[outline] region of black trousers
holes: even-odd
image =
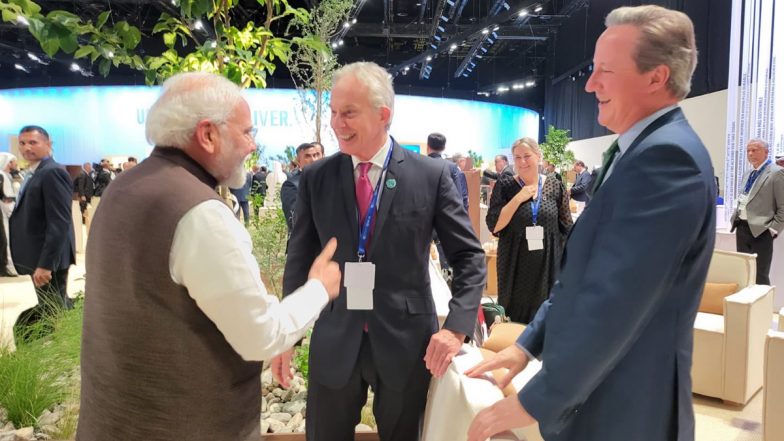
[[[765,231],[756,238],[753,235],[747,222],[742,220],[735,221],[736,233],[736,248],[738,252],[757,254],[756,263],[757,272],[756,277],[756,284],[763,285],[770,285],[769,274],[772,260],[773,248],[773,237],[769,231]]]
[[[67,268],[62,270],[53,271],[50,282],[40,287],[35,288],[36,294],[38,298],[38,305],[33,308],[22,313],[17,321],[16,327],[21,328],[39,321],[42,317],[48,314],[52,314],[56,309],[70,309],[74,306],[66,293],[68,273],[69,269]]]
[[[2,214],[0,214],[0,276],[8,275],[7,273],[8,255],[7,248],[8,246],[6,234],[8,233],[5,230]]]
[[[416,441],[420,440],[430,376],[423,363],[421,371],[417,369],[403,391],[393,390],[383,384],[379,377],[373,361],[369,339],[365,333],[362,340],[359,357],[349,380],[345,386],[337,389],[332,389],[317,383],[311,378],[308,385],[306,429],[306,440],[311,441],[354,441],[355,427],[360,421],[362,408],[367,400],[368,385],[374,391],[373,411],[376,421],[380,441]]]

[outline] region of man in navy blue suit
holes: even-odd
[[[688,94],[697,56],[693,26],[686,14],[654,6],[616,8],[606,19],[607,28],[596,43],[593,72],[585,88],[598,99],[600,124],[620,135],[608,151],[590,203],[571,231],[563,256],[560,274],[549,297],[514,345],[466,373],[475,376],[491,368],[509,367],[508,377],[499,383],[502,387],[534,357],[542,359],[542,369],[519,392],[478,413],[469,430],[469,441],[483,440],[506,429],[537,422],[546,441],[634,441],[695,440],[690,371],[692,357],[693,325],[713,250],[715,231],[715,182],[709,155],[677,104]]]
[[[47,131],[40,126],[25,126],[20,131],[18,140],[20,152],[29,165],[27,169],[33,173],[24,182],[17,197],[17,203],[9,222],[11,251],[17,273],[31,275],[39,302],[38,306],[20,318],[19,324],[36,320],[43,310],[55,304],[70,309],[71,303],[66,293],[68,270],[75,261],[73,224],[71,211],[72,187],[70,176],[63,166],[52,160],[52,143]]]

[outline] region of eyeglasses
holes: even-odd
[[[254,141],[258,132],[258,127],[256,126],[252,126],[247,132],[246,130],[246,135],[249,136]]]

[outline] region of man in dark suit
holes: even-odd
[[[784,170],[769,158],[769,145],[765,140],[753,139],[747,143],[747,159],[753,168],[745,172],[741,181],[744,185],[737,199],[737,205],[731,219],[732,231],[736,230],[736,249],[740,252],[757,254],[757,262],[756,284],[770,285],[769,275],[773,251],[773,242],[784,228]]]
[[[542,359],[542,368],[519,392],[478,413],[469,431],[469,441],[482,440],[505,429],[537,422],[546,441],[694,441],[694,423],[690,375],[694,322],[712,253],[715,234],[715,186],[709,154],[677,105],[688,94],[697,56],[693,26],[686,14],[654,6],[615,9],[606,18],[607,28],[596,43],[593,71],[585,90],[595,94],[599,104],[599,123],[620,136],[606,153],[604,170],[597,179],[595,195],[568,237],[558,280],[534,319],[515,344],[466,374],[475,376],[488,369],[502,366],[511,369],[501,387],[526,366],[531,355]]]
[[[576,174],[575,182],[569,190],[570,196],[577,204],[577,213],[580,214],[590,200],[590,196],[587,189],[590,188],[592,183],[591,175],[587,170],[583,161],[578,160],[573,164],[573,169]]]
[[[85,162],[79,175],[74,181],[74,190],[77,194],[78,197],[83,220],[87,209],[87,207],[90,202],[94,192],[94,181],[92,175],[92,166],[90,162]]]
[[[493,180],[498,180],[502,176],[508,176],[512,177],[515,176],[515,172],[513,168],[509,163],[508,159],[506,155],[501,154],[495,156],[494,161],[495,172],[488,170],[483,170],[483,177]]]
[[[20,317],[20,324],[36,320],[45,309],[56,305],[67,308],[72,307],[66,292],[69,266],[75,263],[74,234],[71,212],[72,186],[70,177],[64,167],[52,159],[52,143],[46,130],[37,126],[26,126],[21,129],[18,140],[20,151],[33,173],[23,184],[17,197],[17,204],[10,218],[10,246],[17,273],[31,275],[39,302],[37,307]]]
[[[311,165],[302,174],[294,224],[284,276],[284,293],[292,292],[294,285],[308,275],[303,262],[330,237],[336,237],[339,245],[334,258],[345,270],[344,292],[331,307],[324,310],[316,323],[311,337],[306,431],[308,441],[353,441],[355,425],[360,421],[360,412],[366,401],[368,385],[375,391],[374,412],[381,441],[418,441],[431,375],[441,376],[467,337],[473,332],[486,273],[484,255],[451,178],[448,165],[401,148],[388,134],[395,105],[391,76],[377,64],[361,62],[347,65],[336,72],[331,97],[332,124],[342,152]],[[450,311],[443,328],[438,331],[428,272],[429,247],[434,229],[442,240],[445,253],[454,273]],[[272,360],[273,375],[286,385],[290,376],[287,354]]]
[[[316,143],[303,143],[296,148],[296,157],[298,168],[289,174],[287,180],[282,184],[280,192],[281,202],[282,209],[285,217],[289,234],[291,233],[295,211],[300,178],[303,168],[324,157],[323,145]]]

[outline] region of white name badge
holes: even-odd
[[[347,303],[347,309],[352,310],[373,310],[373,293],[375,281],[375,264],[368,262],[345,262],[344,286],[346,287]]]
[[[528,240],[528,250],[531,251],[538,250],[542,250],[543,248],[543,240]]]
[[[526,231],[525,236],[529,241],[534,240],[544,240],[544,230],[542,226],[530,226],[526,227]]]

